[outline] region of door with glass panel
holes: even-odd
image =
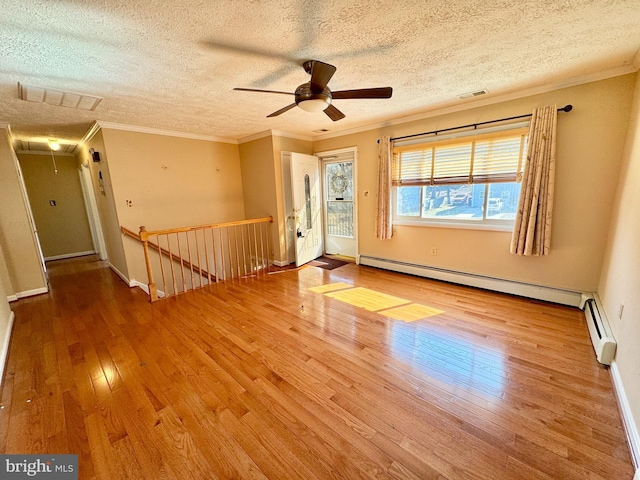
[[[291,179],[293,210],[295,221],[295,238],[294,242],[296,266],[302,265],[322,255],[323,251],[322,224],[321,212],[322,208],[318,157],[296,153],[291,153]]]
[[[345,158],[325,159],[321,157],[323,161],[323,174],[325,237],[325,254],[336,254],[351,257],[356,257],[356,248],[354,210],[354,171],[353,152]]]

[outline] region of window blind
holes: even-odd
[[[410,145],[394,148],[392,176],[392,185],[397,186],[479,183],[514,182],[521,180],[526,150],[527,127],[512,130],[485,134],[455,139]]]

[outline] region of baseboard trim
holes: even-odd
[[[361,255],[359,259],[359,264],[439,280],[515,295],[571,306],[578,307],[581,300],[581,292],[567,290],[525,283],[468,273],[415,264],[380,258]]]
[[[90,250],[92,251],[87,251],[71,253],[67,254],[57,255],[48,257],[44,257],[45,262],[46,261],[51,261],[65,259],[91,255],[96,253],[95,250]]]
[[[633,480],[640,480],[640,433],[634,419],[628,399],[624,387],[616,361],[613,360],[610,367],[611,377],[622,418],[634,465],[637,470]]]
[[[148,296],[149,294],[149,289],[147,284],[138,281],[134,279],[129,282],[129,286],[133,288],[133,287],[137,287],[144,291]],[[165,293],[164,292],[160,290],[156,290],[156,292],[159,298],[163,298],[165,297]]]
[[[128,286],[132,286],[130,280],[121,272],[110,262],[108,264],[110,269],[124,281]]]
[[[7,301],[10,302],[16,301],[20,299],[37,295],[44,294],[48,293],[48,287],[42,287],[35,289],[14,293],[16,294],[7,296]]]
[[[9,317],[6,334],[0,350],[0,386],[1,388],[4,377],[4,372],[6,364],[8,357],[8,352],[10,341],[13,325],[15,318],[15,313],[11,310]]]
[[[291,263],[287,261],[278,261],[274,260],[273,262],[272,260],[272,264],[279,267],[284,267],[289,265]]]

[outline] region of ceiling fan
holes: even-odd
[[[316,60],[309,60],[304,62],[303,67],[307,73],[311,75],[310,81],[298,86],[294,93],[270,90],[265,90],[245,88],[235,88],[233,90],[255,92],[272,93],[288,95],[294,95],[295,102],[267,116],[268,117],[275,117],[297,106],[306,111],[311,112],[322,111],[335,122],[346,116],[332,104],[332,100],[339,99],[386,99],[392,97],[392,88],[388,87],[347,90],[332,92],[327,85],[336,70],[335,66]]]

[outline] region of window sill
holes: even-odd
[[[513,223],[505,224],[498,224],[486,222],[473,223],[469,222],[434,221],[403,219],[393,219],[393,226],[410,226],[429,227],[455,229],[478,230],[494,231],[513,232]]]

